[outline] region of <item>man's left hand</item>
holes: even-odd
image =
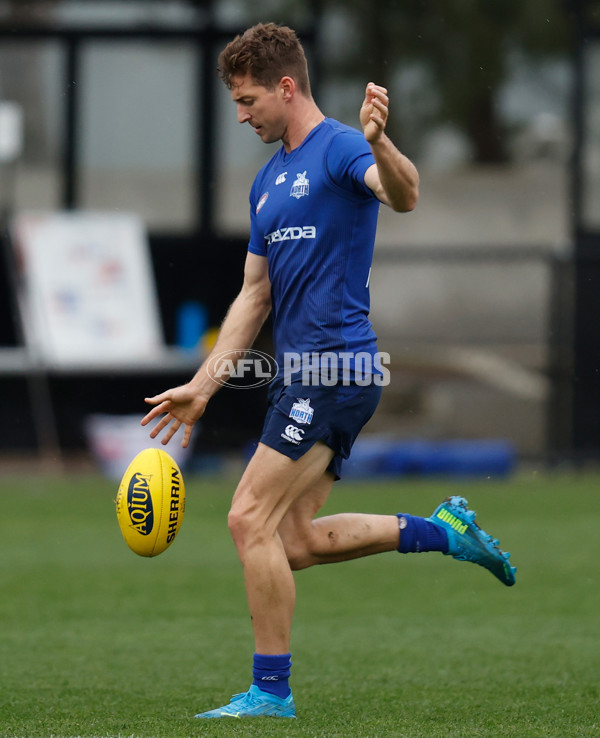
[[[376,143],[382,135],[385,128],[389,113],[389,99],[387,95],[387,89],[371,82],[367,84],[365,96],[360,112],[360,120],[366,140],[370,143]]]

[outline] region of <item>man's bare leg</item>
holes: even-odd
[[[344,513],[314,518],[326,501],[334,482],[334,476],[329,472],[325,472],[321,479],[309,490],[292,504],[278,528],[292,569],[302,569],[313,565],[340,562],[397,549],[399,542],[398,520],[396,515],[378,515],[358,513]]]
[[[291,569],[303,568],[315,564],[346,560],[396,549],[399,537],[398,521],[395,515],[369,515],[354,513],[335,515],[313,520],[314,516],[326,500],[333,483],[333,476],[326,469],[334,453],[326,446],[318,442],[296,462],[264,445],[259,445],[235,493],[229,518],[230,529],[244,568],[245,581],[257,652],[267,654],[281,654],[289,651],[291,625],[295,603],[295,585]]]
[[[316,444],[297,462],[260,443],[236,490],[228,520],[230,530],[243,566],[247,596],[255,638],[256,653],[281,654],[289,651],[291,625],[295,601],[295,585],[289,562],[278,531],[279,524],[293,502],[320,479],[332,456],[331,450],[322,444]]]

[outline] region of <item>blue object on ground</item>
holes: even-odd
[[[496,477],[509,475],[514,469],[518,460],[512,442],[503,439],[479,440],[444,440],[440,441],[420,440],[401,440],[382,437],[365,438],[357,440],[352,450],[350,458],[343,463],[342,478],[355,478],[381,476],[427,476],[432,475],[470,477],[491,476]]]

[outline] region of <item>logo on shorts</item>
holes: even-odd
[[[303,424],[311,424],[314,412],[314,410],[310,405],[310,398],[305,399],[297,398],[297,402],[293,404],[289,416],[291,418],[298,423]]]
[[[286,426],[284,433],[280,434],[282,438],[298,446],[303,439],[305,431],[296,427],[296,426],[290,424]]]
[[[309,196],[309,180],[306,176],[307,172],[306,170],[302,173],[297,173],[297,177],[292,186],[290,192],[290,196],[299,199],[304,196]]]

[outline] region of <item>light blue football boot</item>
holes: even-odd
[[[428,520],[443,527],[448,534],[449,550],[447,554],[458,560],[475,563],[487,569],[505,585],[510,586],[515,584],[516,567],[509,565],[510,554],[502,551],[499,547],[499,541],[494,539],[479,527],[475,521],[475,512],[467,508],[467,499],[457,496],[447,498],[441,503]]]
[[[209,711],[195,715],[196,718],[214,718],[227,717],[240,719],[250,717],[273,717],[292,718],[296,717],[295,707],[292,692],[285,700],[274,695],[263,691],[255,685],[251,685],[247,692],[234,695],[228,705]]]

